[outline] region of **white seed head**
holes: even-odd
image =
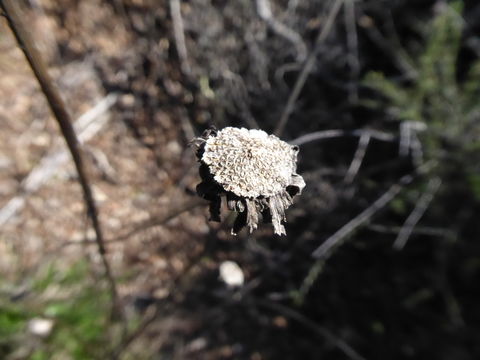
[[[214,178],[224,189],[242,197],[251,197],[255,198],[261,196],[269,197],[283,192],[286,187],[291,183],[292,177],[296,170],[296,158],[298,150],[274,135],[270,135],[260,130],[250,130],[243,128],[226,127],[218,132],[216,136],[209,137],[206,141],[203,155],[201,160],[208,165],[210,171]]]

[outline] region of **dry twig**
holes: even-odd
[[[330,237],[319,247],[311,254],[317,259],[311,267],[300,288],[297,300],[301,302],[308,292],[320,274],[327,259],[333,248],[341,244],[345,239],[349,235],[356,229],[370,220],[374,215],[391,201],[403,188],[414,180],[419,174],[426,173],[435,166],[435,162],[431,161],[416,169],[414,173],[403,176],[398,182],[393,185],[379,198],[371,205],[357,216],[351,220]]]
[[[358,88],[357,84],[360,71],[360,65],[358,53],[358,39],[356,23],[355,10],[355,0],[348,0],[345,2],[345,6],[344,10],[347,39],[347,45],[348,49],[347,62],[349,66],[351,75],[351,80],[349,86],[349,97],[351,102],[356,102],[358,99]]]
[[[410,215],[409,215],[401,229],[393,245],[394,249],[399,250],[403,249],[407,242],[414,228],[425,212],[433,199],[435,194],[441,186],[441,180],[437,177],[432,179],[428,182],[426,191],[422,194],[417,203],[414,209]]]
[[[293,110],[295,103],[298,98],[309,75],[315,64],[317,52],[320,46],[326,39],[330,33],[333,27],[333,24],[344,1],[345,0],[335,0],[335,1],[328,15],[328,17],[324,26],[320,32],[315,42],[313,49],[307,58],[303,67],[296,81],[280,119],[275,129],[274,134],[280,137],[288,121],[289,117]]]
[[[124,241],[140,233],[144,232],[153,227],[160,226],[175,218],[183,213],[205,204],[204,199],[194,198],[183,201],[176,205],[172,205],[168,207],[169,211],[167,213],[159,215],[154,215],[148,219],[139,223],[135,227],[124,234],[117,237],[105,240],[106,243],[112,243]],[[94,244],[95,240],[86,239],[84,242],[70,241],[63,244],[62,246]]]
[[[173,30],[176,48],[180,61],[182,71],[185,75],[189,75],[191,71],[191,68],[188,61],[188,55],[186,46],[185,41],[184,26],[181,11],[181,7],[180,0],[169,0],[170,12],[172,20],[173,26]]]
[[[88,214],[92,222],[93,227],[95,231],[99,254],[100,254],[104,268],[106,277],[109,285],[115,312],[120,311],[116,283],[111,272],[110,265],[106,257],[106,252],[102,230],[98,216],[98,212],[81,154],[78,140],[71,122],[71,119],[63,100],[49,75],[45,64],[34,44],[21,18],[17,3],[13,0],[0,0],[0,5],[6,16],[9,25],[35,76],[46,98],[64,137],[74,162],[78,175],[79,181],[83,192]]]
[[[413,162],[416,166],[420,166],[423,162],[423,148],[422,144],[419,139],[417,133],[424,131],[428,128],[425,123],[417,121],[403,121],[400,125],[400,131],[399,152],[400,156],[406,156],[411,153]]]
[[[280,36],[288,40],[296,49],[298,62],[303,62],[307,56],[307,47],[304,42],[301,36],[296,32],[288,27],[273,16],[271,9],[270,0],[256,0],[257,12],[261,19],[265,21],[272,30],[274,32]]]
[[[421,235],[426,236],[439,237],[447,239],[456,239],[456,233],[451,230],[446,228],[426,227],[421,227],[417,226],[412,230],[412,234]],[[403,227],[397,226],[388,226],[377,224],[369,224],[365,227],[372,231],[384,234],[393,234],[398,236]]]
[[[300,146],[314,141],[327,139],[332,138],[348,136],[356,136],[361,137],[364,135],[368,135],[369,138],[373,138],[377,140],[389,142],[393,141],[397,138],[394,135],[375,130],[365,130],[361,129],[350,131],[338,129],[328,130],[315,132],[304,135],[297,138],[289,142],[290,144]]]
[[[426,171],[432,167],[434,163],[430,162],[417,169],[415,173],[403,176],[398,182],[393,185],[380,197],[366,209],[342,227],[330,237],[312,253],[312,256],[318,259],[322,258],[325,259],[329,254],[332,249],[342,243],[343,240],[355,230],[359,227],[364,224],[380,210],[388,204],[392,199],[396,197],[401,190],[407,185],[411,183],[418,174]]]
[[[364,158],[369,143],[371,138],[368,133],[363,133],[360,137],[359,141],[358,146],[353,159],[345,177],[344,182],[348,184],[352,182],[359,170]]]
[[[413,79],[417,78],[418,74],[413,62],[405,52],[401,46],[402,45],[396,46],[392,45],[392,41],[390,39],[386,39],[382,33],[378,29],[374,24],[369,24],[368,26],[364,26],[367,34],[371,40],[373,42],[382,50],[385,55],[389,57],[398,69],[402,72],[405,79]]]
[[[247,88],[243,79],[241,76],[229,70],[227,70],[222,73],[223,78],[231,84],[230,88],[233,96],[240,109],[240,114],[247,126],[251,129],[261,129],[258,123],[253,116],[249,108],[249,96]]]

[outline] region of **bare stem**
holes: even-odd
[[[332,249],[342,243],[352,232],[372,218],[378,211],[382,209],[393,199],[397,196],[404,187],[412,182],[418,174],[425,172],[433,166],[432,161],[417,169],[414,173],[403,176],[398,182],[394,184],[381,196],[367,208],[332,235],[320,246],[311,254],[315,258],[320,259],[328,257]]]
[[[330,129],[332,130],[327,130],[310,133],[304,135],[297,138],[293,140],[289,141],[290,144],[299,146],[315,141],[340,137],[350,136],[361,137],[365,135],[376,140],[390,142],[395,140],[396,138],[394,135],[376,130],[364,129],[360,129],[351,131],[338,129]]]
[[[351,102],[356,102],[358,99],[358,87],[356,83],[360,72],[360,67],[358,47],[358,39],[356,23],[355,10],[355,0],[348,0],[345,2],[345,6],[344,10],[347,39],[347,44],[348,50],[347,61],[349,65],[351,76],[349,87],[349,96]]]
[[[90,217],[96,236],[96,241],[110,288],[114,309],[118,304],[118,294],[117,289],[106,254],[101,226],[98,217],[98,213],[97,209],[87,174],[84,167],[80,150],[79,142],[73,128],[70,115],[67,110],[66,106],[51,78],[48,73],[47,68],[40,54],[34,45],[32,40],[19,14],[18,6],[16,0],[0,0],[0,5],[7,19],[9,25],[35,76],[47,100],[53,114],[58,123],[62,134],[66,142],[74,162],[83,194],[89,218]]]
[[[182,71],[185,75],[189,75],[191,73],[191,69],[188,60],[188,54],[186,46],[183,20],[181,12],[181,7],[180,0],[169,0],[170,14],[172,19],[174,36],[176,48],[180,61]]]
[[[367,148],[369,144],[371,138],[368,133],[363,133],[360,137],[358,146],[353,159],[345,177],[344,182],[348,184],[352,183],[359,170],[365,156]]]
[[[274,132],[274,134],[280,137],[288,121],[290,115],[293,110],[295,103],[298,98],[303,87],[315,63],[317,52],[321,44],[325,41],[333,27],[334,20],[335,20],[344,1],[345,0],[335,0],[329,13],[325,25],[319,33],[315,43],[314,47],[306,60],[302,70],[299,75],[296,81],[293,89],[289,97],[286,105]]]
[[[268,0],[256,0],[257,12],[261,19],[265,21],[272,31],[289,41],[296,49],[297,55],[297,61],[302,62],[307,58],[307,47],[301,36],[296,32],[275,18],[272,13],[270,1]]]
[[[411,235],[415,227],[427,209],[433,199],[435,194],[441,186],[441,180],[437,177],[430,180],[427,186],[426,191],[422,194],[417,203],[414,209],[410,215],[409,215],[401,229],[393,245],[394,249],[399,250],[403,249]]]

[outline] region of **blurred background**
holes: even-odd
[[[44,97],[3,16],[0,20],[0,359],[444,359],[480,359],[480,61],[480,4],[475,1],[407,0],[81,0],[23,0],[16,3],[73,117],[87,164],[123,316],[112,314],[112,296],[85,207],[75,169]],[[253,233],[229,234],[233,218],[225,213],[221,223],[208,222],[208,204],[195,196],[195,186],[200,182],[194,150],[187,144],[211,125],[259,128],[300,146],[298,169],[308,186],[287,213],[286,236],[275,236],[271,225],[262,225]]]

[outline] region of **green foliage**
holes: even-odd
[[[6,339],[19,331],[23,329],[24,326],[27,319],[27,314],[23,312],[21,308],[11,305],[13,306],[0,305],[0,343],[2,339]]]
[[[465,84],[459,84],[456,80],[457,55],[461,41],[463,22],[460,14],[462,2],[456,2],[449,6],[446,6],[436,18],[424,28],[426,43],[423,52],[418,55],[416,61],[416,77],[405,84],[401,84],[387,78],[382,73],[374,72],[367,74],[364,83],[385,96],[389,102],[388,111],[399,121],[418,121],[427,125],[427,129],[423,137],[423,143],[428,156],[437,157],[442,154],[442,144],[446,142],[450,145],[457,146],[463,149],[474,146],[478,146],[478,138],[480,131],[478,120],[480,109],[479,95],[480,91],[480,64],[476,63],[472,66]]]
[[[468,178],[470,185],[470,186],[473,191],[474,195],[476,198],[476,199],[480,200],[480,175],[478,174],[471,174]]]
[[[105,336],[107,333],[109,310],[109,297],[104,293],[99,293],[91,288],[86,288],[77,296],[67,301],[53,302],[47,305],[44,310],[44,314],[49,317],[55,319],[58,327],[54,332],[49,346],[57,351],[60,349],[69,353],[76,359],[85,359],[98,358],[100,354],[96,354],[92,352],[95,348],[96,351],[103,349],[105,344],[108,340]]]
[[[407,208],[407,204],[403,198],[395,198],[397,199],[393,199],[390,203],[390,207],[395,213],[399,214],[403,214],[407,213],[408,209]]]
[[[105,353],[116,343],[112,340],[116,326],[110,319],[110,297],[108,291],[93,281],[89,273],[87,262],[80,261],[72,265],[67,269],[62,271],[57,264],[50,264],[43,269],[38,276],[32,280],[32,293],[21,301],[0,303],[0,338],[11,345],[2,349],[0,339],[0,358],[10,359],[14,350],[21,347],[30,348],[28,358],[35,360],[51,359],[52,354],[61,354],[60,358],[81,360],[85,359],[101,359],[105,357]],[[33,340],[34,336],[27,331],[27,322],[34,317],[46,318],[54,321],[54,327],[52,333],[43,341]]]

